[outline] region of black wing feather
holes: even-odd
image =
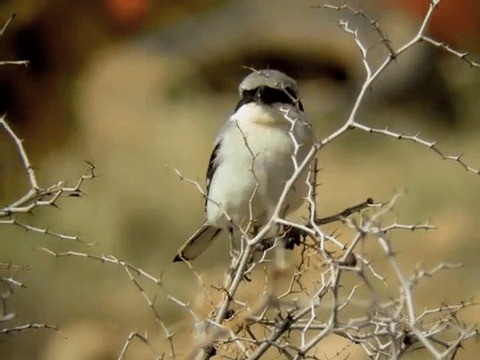
[[[218,160],[217,162],[218,153],[220,148],[221,142],[218,142],[215,146],[212,152],[210,157],[206,175],[207,198],[205,202],[205,206],[206,206],[208,197],[209,195],[210,184],[216,170],[218,166]]]

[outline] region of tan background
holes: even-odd
[[[2,39],[2,59],[28,58],[33,62],[29,68],[1,67],[1,104],[14,128],[23,139],[43,185],[62,180],[73,182],[85,170],[84,159],[96,164],[99,177],[85,185],[86,197],[80,200],[66,199],[60,203],[61,209],[43,209],[24,219],[38,226],[78,235],[97,246],[90,248],[9,227],[0,228],[0,261],[29,266],[29,270],[14,275],[29,287],[16,291],[10,302],[17,316],[12,324],[35,322],[58,324],[62,332],[32,331],[4,338],[0,345],[1,359],[115,359],[129,331],[148,331],[160,351],[167,351],[151,312],[122,269],[84,259],[72,258],[56,259],[38,250],[41,245],[57,251],[74,250],[99,254],[111,254],[155,274],[162,274],[169,292],[186,301],[199,291],[194,275],[182,265],[170,263],[175,251],[202,221],[203,201],[195,188],[179,180],[172,168],[203,184],[207,162],[216,132],[237,102],[236,85],[247,72],[240,66],[277,67],[298,79],[304,105],[318,136],[324,136],[344,122],[362,79],[362,67],[352,39],[337,28],[338,13],[309,8],[312,2],[202,1],[153,2],[146,8],[146,1],[104,1],[90,6],[59,0],[21,1],[1,7],[4,20],[13,11],[18,15]],[[408,190],[396,211],[404,223],[431,220],[438,230],[399,237],[396,249],[406,272],[420,262],[432,266],[441,261],[462,262],[464,267],[433,278],[418,288],[418,308],[478,297],[480,264],[478,211],[480,178],[442,160],[423,147],[354,131],[320,152],[320,210],[324,216],[371,197],[381,202],[389,199],[397,190]],[[451,154],[464,153],[469,163],[480,166],[479,107],[480,73],[458,59],[421,46],[400,58],[378,84],[360,113],[363,122],[408,133],[421,132],[425,138],[438,140],[440,148]],[[446,3],[433,24],[432,35],[479,55],[478,11],[468,2]],[[0,133],[0,198],[3,206],[23,192],[27,183],[9,137]],[[370,8],[396,45],[413,34],[418,22],[418,11],[405,0],[404,7]],[[187,314],[168,301],[164,291],[145,285],[150,294],[158,294],[157,306],[167,325],[177,331],[179,344],[190,336],[191,322]],[[227,242],[219,242],[195,263],[207,283],[218,282],[227,263]],[[359,23],[367,43],[372,45],[372,63],[378,62],[383,49],[366,24]],[[473,341],[461,353],[460,359],[472,359],[480,348]],[[464,312],[465,321],[479,323],[480,313],[474,307]],[[323,353],[331,359],[341,349],[333,339]],[[132,358],[151,358],[141,346],[132,348]],[[352,358],[364,359],[352,346]],[[459,30],[450,24],[464,23]]]

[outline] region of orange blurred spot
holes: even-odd
[[[455,45],[469,42],[478,41],[480,34],[480,0],[442,0],[433,14],[429,29],[432,36],[439,40]],[[409,14],[421,20],[426,14],[430,2],[426,0],[422,1],[418,0],[390,0],[389,3],[391,7],[401,8]]]
[[[143,21],[146,16],[148,12],[148,0],[104,0],[108,12],[111,17],[117,25],[124,26],[133,26],[137,25]]]

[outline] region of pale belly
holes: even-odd
[[[244,227],[251,222],[255,225],[261,225],[271,216],[285,187],[286,181],[290,179],[295,169],[292,157],[294,149],[293,142],[287,127],[276,127],[253,124],[246,126],[240,126],[241,130],[234,129],[228,133],[224,139],[220,154],[220,163],[210,185],[209,199],[206,210],[208,223],[218,227],[231,227],[229,219],[239,226]],[[282,210],[295,211],[302,203],[307,191],[306,180],[307,171],[304,171],[288,194]],[[305,143],[297,152],[296,157],[299,163],[303,160],[310,148],[311,142],[309,138],[303,139],[306,135],[297,129],[296,138],[302,138]]]

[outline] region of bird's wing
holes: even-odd
[[[217,141],[217,142],[211,154],[206,174],[206,187],[207,191],[206,194],[205,207],[206,207],[208,200],[210,185],[211,181],[218,166],[218,155],[221,144],[221,141]]]
[[[207,203],[209,194],[210,185],[216,170],[221,162],[220,153],[220,149],[222,145],[222,141],[224,137],[227,132],[231,131],[232,127],[236,127],[237,126],[236,122],[229,119],[224,125],[219,132],[215,141],[215,145],[210,157],[206,174],[206,191],[207,189],[206,195],[205,208]]]

